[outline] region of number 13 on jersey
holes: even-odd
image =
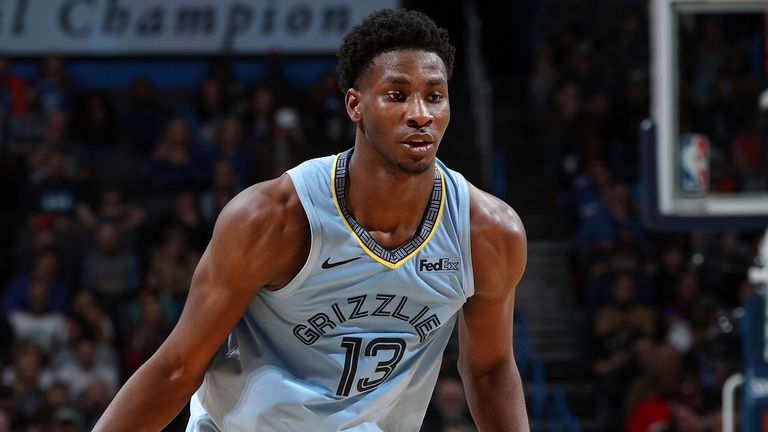
[[[357,392],[363,392],[374,389],[383,383],[390,376],[405,353],[406,343],[402,338],[376,338],[372,340],[363,348],[363,339],[358,337],[343,337],[341,347],[345,349],[345,360],[342,373],[336,393],[339,396],[349,396],[353,385],[357,381]],[[378,362],[374,370],[373,376],[360,378],[357,377],[358,364],[360,360],[361,354],[366,357],[378,357],[380,352],[388,352],[386,359]]]

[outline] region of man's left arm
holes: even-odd
[[[516,213],[507,205],[498,199],[471,186],[471,230],[472,258],[475,287],[475,293],[464,306],[459,321],[459,338],[460,344],[459,367],[471,413],[476,424],[481,432],[494,431],[529,431],[521,379],[514,359],[512,343],[515,288],[522,276],[527,258],[526,238],[522,223]]]

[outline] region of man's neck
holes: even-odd
[[[398,168],[387,166],[365,151],[356,150],[350,159],[346,196],[348,209],[357,222],[367,230],[382,246],[393,249],[401,245],[414,236],[423,217],[434,185],[434,167],[418,174],[414,174],[398,171]]]

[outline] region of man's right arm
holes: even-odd
[[[159,431],[177,415],[200,385],[209,362],[235,326],[256,293],[263,287],[279,287],[288,282],[303,264],[308,252],[308,228],[305,216],[288,175],[250,188],[232,200],[222,212],[217,221],[212,238],[195,271],[187,301],[178,323],[161,347],[124,385],[96,425],[94,431]]]

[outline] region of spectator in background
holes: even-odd
[[[713,247],[698,268],[702,291],[715,297],[719,302],[732,307],[738,306],[738,285],[747,273],[751,264],[751,255],[748,247],[740,242],[737,234],[733,232],[725,232],[713,239]]]
[[[555,50],[552,44],[546,44],[542,48],[535,60],[534,71],[531,75],[528,87],[530,92],[529,97],[532,105],[535,111],[536,123],[542,122],[547,114],[550,103],[552,99],[558,73]]]
[[[83,262],[83,288],[94,293],[107,312],[113,323],[117,325],[123,321],[124,315],[124,304],[127,299],[138,290],[140,281],[139,264],[137,257],[120,246],[118,228],[112,223],[101,223],[96,230],[96,248],[87,253]]]
[[[73,179],[83,180],[82,172],[77,169],[86,167],[82,164],[75,163],[81,161],[82,157],[82,152],[78,145],[72,141],[69,136],[70,123],[63,113],[54,111],[47,113],[45,135],[42,141],[38,142],[29,154],[27,158],[27,165],[29,172],[29,180],[33,183],[38,183],[46,176],[47,162],[56,151],[65,152],[66,156],[68,173]]]
[[[639,126],[643,120],[649,117],[649,84],[647,71],[641,68],[629,70],[624,78],[622,90],[616,97],[615,107],[611,110],[610,119],[606,121],[606,132],[610,137],[610,144],[606,150],[606,158],[612,170],[620,180],[631,184],[638,179],[640,167],[639,132]]]
[[[169,112],[159,101],[152,84],[149,78],[141,76],[134,79],[131,84],[128,103],[122,115],[122,134],[128,138],[140,154],[150,155],[161,137],[164,128],[169,118]]]
[[[669,302],[675,295],[676,287],[678,280],[686,270],[687,263],[687,257],[682,238],[675,241],[671,241],[662,247],[658,257],[657,270],[655,276],[655,283],[660,300],[664,303]]]
[[[27,84],[23,79],[12,74],[10,68],[10,62],[6,56],[0,54],[0,155],[4,155],[0,160],[0,179],[11,192],[16,185],[11,183],[19,182],[24,174],[23,164],[24,143],[25,137],[17,136],[16,139],[11,139],[13,126],[15,126],[17,135],[25,135],[18,129],[23,129],[19,123],[25,123],[17,119],[26,115],[27,109]],[[31,121],[34,126],[30,132],[36,132],[39,136],[41,128],[38,123]],[[41,118],[39,108],[36,115],[29,116],[29,120]],[[0,193],[5,189],[0,186]],[[7,156],[9,152],[11,157]]]
[[[137,257],[120,247],[118,228],[113,223],[103,222],[95,230],[96,248],[85,255],[83,267],[83,288],[92,291],[107,302],[118,302],[138,289],[139,281],[139,267]]]
[[[727,47],[720,24],[715,17],[707,19],[704,23],[703,38],[698,41],[695,59],[695,72],[693,83],[693,99],[698,108],[704,109],[711,108],[715,98],[714,85],[718,72],[724,64],[726,55]]]
[[[26,112],[27,108],[26,90],[27,86],[26,82],[21,78],[11,73],[9,60],[5,55],[0,55],[0,120],[7,117],[16,117]]]
[[[77,207],[84,198],[84,192],[82,186],[76,181],[72,172],[70,154],[64,148],[53,148],[47,158],[45,165],[45,169],[40,171],[39,180],[31,186],[28,195],[31,219],[48,217],[53,218],[56,229],[67,229],[74,218]]]
[[[458,377],[445,376],[438,379],[433,395],[430,407],[421,428],[421,432],[443,432],[455,430],[474,430],[473,423],[468,408],[462,383]]]
[[[247,110],[247,103],[243,98],[245,92],[245,88],[236,75],[233,69],[231,60],[227,57],[215,57],[209,63],[209,68],[206,80],[214,80],[219,85],[229,113],[237,115],[243,115]]]
[[[655,334],[655,318],[650,308],[636,303],[634,281],[630,274],[622,274],[615,279],[612,289],[613,302],[601,308],[596,315],[594,326],[594,335],[597,357],[593,365],[594,371],[599,381],[601,396],[609,415],[608,423],[610,430],[618,430],[622,417],[622,396],[632,377],[633,355],[632,351],[633,345],[640,337],[652,338]]]
[[[171,324],[164,312],[163,307],[157,295],[150,291],[142,291],[139,296],[138,303],[140,308],[138,319],[131,327],[131,332],[122,348],[124,371],[126,376],[132,375],[160,346],[170,332]]]
[[[267,143],[271,141],[273,134],[274,118],[274,114],[277,109],[274,92],[269,86],[257,86],[251,96],[250,110],[246,118],[246,128],[248,131],[248,139],[255,147],[259,149]]]
[[[239,178],[247,184],[251,184],[254,177],[254,154],[253,147],[246,145],[244,129],[240,120],[236,117],[231,116],[223,118],[216,128],[215,139],[215,148],[213,154],[212,160],[227,160],[235,170]]]
[[[198,94],[194,109],[194,114],[190,121],[191,126],[200,141],[207,143],[212,143],[215,141],[216,131],[222,119],[226,114],[228,109],[228,104],[225,98],[224,90],[220,82],[213,78],[208,78],[203,81],[198,91]]]
[[[682,381],[683,370],[679,353],[672,347],[668,345],[654,345],[649,339],[645,339],[641,349],[637,350],[637,356],[639,371],[637,376],[629,387],[625,401],[627,417],[626,426],[626,432],[647,432],[655,430],[664,430],[670,425],[671,417],[671,407],[668,399],[676,393]]]
[[[604,206],[592,216],[582,221],[574,240],[576,252],[579,256],[579,263],[584,268],[598,260],[604,260],[618,244],[640,246],[644,235],[644,228],[631,202],[629,192],[625,184],[617,183],[612,185],[604,199]]]
[[[114,146],[117,138],[118,124],[116,113],[109,96],[104,91],[90,91],[77,99],[72,118],[72,135],[78,142],[88,146],[90,150],[101,150]]]
[[[274,119],[272,141],[259,148],[258,160],[260,176],[267,176],[263,179],[270,179],[282,175],[286,170],[305,159],[306,151],[306,144],[299,114],[296,109],[288,107],[282,107],[275,112]]]
[[[78,207],[78,221],[88,229],[95,229],[100,223],[112,223],[119,232],[121,245],[131,250],[136,243],[138,234],[146,219],[146,212],[143,207],[126,199],[125,191],[117,185],[104,186],[99,193],[96,203],[92,206],[86,203]]]
[[[152,237],[155,239],[161,239],[165,234],[167,229],[171,227],[179,227],[184,229],[186,237],[191,247],[200,252],[204,250],[208,240],[208,227],[205,223],[200,214],[197,195],[194,191],[187,190],[178,193],[175,198],[173,205],[172,213],[155,224],[157,227]]]
[[[150,269],[157,277],[159,288],[169,293],[175,302],[177,311],[176,317],[182,309],[193,273],[199,259],[199,254],[189,246],[186,230],[182,226],[174,225],[166,228],[163,241],[160,245],[156,246],[152,255]]]
[[[244,189],[244,184],[232,165],[227,159],[220,159],[214,162],[212,174],[212,180],[211,185],[202,192],[200,196],[200,214],[208,227],[208,231],[210,232],[217,217],[226,204],[230,200],[238,193]]]
[[[44,140],[46,136],[46,132],[48,120],[48,114],[44,111],[40,96],[36,88],[32,87],[24,87],[22,94],[18,95],[23,101],[24,110],[11,117],[8,128],[8,147],[11,153],[19,156],[28,157]]]
[[[79,405],[80,411],[83,415],[84,419],[84,423],[86,430],[92,430],[96,423],[107,407],[113,396],[110,390],[108,383],[98,379],[91,382],[86,389],[82,400]]]
[[[12,311],[9,315],[9,320],[13,328],[15,336],[20,340],[30,341],[38,345],[46,352],[50,352],[63,346],[66,337],[65,333],[66,329],[64,315],[59,312],[49,310],[47,306],[50,301],[49,284],[45,280],[33,279],[27,289],[27,301],[25,307]]]
[[[43,427],[45,432],[51,429],[50,421],[51,423],[55,415],[62,407],[69,407],[73,406],[68,388],[64,383],[54,381],[45,391],[43,402],[35,411],[31,418],[26,425],[28,430],[33,427]]]
[[[72,405],[72,400],[67,385],[61,382],[54,381],[47,390],[45,396],[45,403],[42,411],[49,413],[51,417],[59,408]]]
[[[65,243],[68,239],[55,229],[53,218],[47,217],[37,218],[29,224],[18,231],[17,243],[13,252],[14,265],[17,272],[22,273],[27,269],[33,268],[35,257],[38,252],[45,249],[53,249],[61,251],[60,257],[65,261],[61,263],[62,268],[66,268],[68,263],[66,259],[67,249]],[[77,258],[73,256],[70,258]]]
[[[633,244],[619,244],[602,259],[593,263],[588,274],[585,296],[585,305],[592,310],[613,302],[613,292],[612,287],[618,278],[630,277],[634,286],[634,297],[637,302],[648,305],[654,304],[657,299],[655,288],[647,272],[642,260]]]
[[[67,384],[71,394],[72,400],[79,401],[83,399],[88,388],[95,381],[100,380],[106,383],[109,389],[110,399],[115,393],[119,384],[119,370],[117,364],[111,363],[103,363],[98,361],[96,343],[93,339],[86,337],[82,337],[76,343],[76,362],[65,364],[55,370],[55,376],[57,380]]]
[[[585,170],[574,178],[572,192],[576,198],[577,219],[582,220],[587,219],[597,214],[605,209],[605,198],[610,195],[611,188],[614,184],[611,173],[605,163],[600,159],[590,159],[584,164]]]
[[[700,293],[699,277],[695,272],[687,271],[678,278],[673,298],[669,300],[665,306],[664,315],[668,326],[672,326],[675,321],[682,320],[689,321],[692,313],[695,302]]]
[[[73,107],[76,88],[74,80],[67,74],[63,59],[57,55],[49,55],[43,59],[41,68],[40,75],[35,81],[35,85],[40,93],[44,109],[49,112],[54,111],[64,113],[70,113]]]
[[[698,432],[706,432],[715,430],[722,425],[722,420],[719,412],[713,412],[701,414],[685,403],[676,403],[672,404],[671,417],[671,426],[670,430],[675,431]]]
[[[50,426],[52,432],[81,432],[83,425],[82,415],[73,407],[65,406],[57,409],[52,418]]]
[[[68,316],[66,325],[67,333],[66,345],[51,355],[50,364],[52,368],[56,370],[65,369],[77,364],[77,348],[80,340],[84,338],[93,340],[95,344],[95,355],[97,364],[116,364],[118,357],[115,351],[115,329],[110,319],[103,313],[101,308],[91,292],[86,291],[80,291],[74,301],[73,310]]]
[[[128,317],[127,321],[132,329],[140,319],[143,307],[141,301],[144,295],[148,293],[155,297],[160,303],[162,310],[162,314],[170,323],[175,323],[179,316],[179,312],[169,291],[160,285],[161,281],[156,273],[151,269],[145,273],[143,286],[136,298],[134,298],[128,306]]]
[[[79,290],[72,303],[72,308],[71,312],[76,319],[76,324],[82,326],[79,332],[74,328],[75,334],[70,335],[69,340],[69,345],[72,346],[73,342],[83,337],[92,338],[96,343],[97,354],[99,362],[111,363],[116,360],[113,345],[116,339],[116,326],[105,313],[101,305],[96,297],[92,292],[84,290]]]
[[[148,173],[148,182],[152,188],[163,193],[173,193],[187,189],[195,189],[202,184],[203,176],[194,152],[196,144],[186,121],[181,117],[174,117],[167,125],[164,132],[153,153],[152,159],[149,164]]]
[[[306,109],[301,113],[304,120],[304,127],[308,140],[311,136],[311,145],[315,153],[320,154],[335,153],[346,149],[354,139],[354,130],[350,128],[344,103],[343,95],[338,91],[337,76],[334,70],[325,73],[319,83],[312,87],[308,93]]]
[[[741,343],[737,334],[723,326],[727,318],[723,315],[714,299],[702,296],[696,303],[691,319],[691,348],[685,355],[685,364],[690,373],[690,380],[695,383],[697,391],[701,393],[698,397],[695,408],[703,410],[710,410],[719,408],[722,385],[729,376],[738,371],[738,355]]]
[[[3,300],[3,310],[7,313],[24,308],[28,298],[28,290],[33,281],[47,282],[49,294],[46,308],[55,311],[64,312],[68,306],[69,294],[68,286],[60,278],[60,258],[58,252],[53,249],[43,249],[36,254],[33,268],[30,272],[21,274],[11,279],[6,287]]]
[[[0,409],[0,432],[12,432],[12,428],[11,430],[12,424],[11,419],[8,413],[7,414],[4,410]]]
[[[17,345],[14,350],[13,363],[3,370],[2,379],[3,385],[11,389],[16,401],[15,416],[22,421],[31,419],[44,404],[46,390],[52,383],[53,376],[50,371],[45,368],[44,361],[45,354],[40,346],[33,343],[24,342]]]
[[[575,42],[571,50],[567,53],[566,62],[562,71],[561,79],[574,83],[580,91],[580,95],[583,99],[583,107],[592,118],[600,120],[599,124],[601,127],[610,111],[611,100],[608,95],[612,93],[612,86],[611,77],[605,74],[598,65],[599,57],[596,53],[593,43],[587,40],[581,40]]]
[[[4,412],[10,416],[12,425],[20,423],[19,410],[19,402],[13,390],[7,383],[6,385],[3,377],[3,383],[0,383],[0,412]],[[3,376],[10,367],[8,363],[4,363]]]
[[[600,129],[598,121],[585,107],[583,91],[576,82],[569,80],[561,80],[555,88],[553,97],[554,107],[545,118],[542,127],[542,139],[550,154],[548,159],[552,167],[552,174],[564,187],[575,173],[577,168],[587,160],[599,158],[601,154],[594,154],[590,150],[589,142],[593,140]]]
[[[276,106],[295,106],[299,99],[297,90],[300,86],[288,79],[284,72],[284,58],[281,53],[277,51],[269,52],[265,57],[266,65],[267,69],[265,77],[260,80],[256,83],[256,87],[268,87],[273,91],[276,96]]]

